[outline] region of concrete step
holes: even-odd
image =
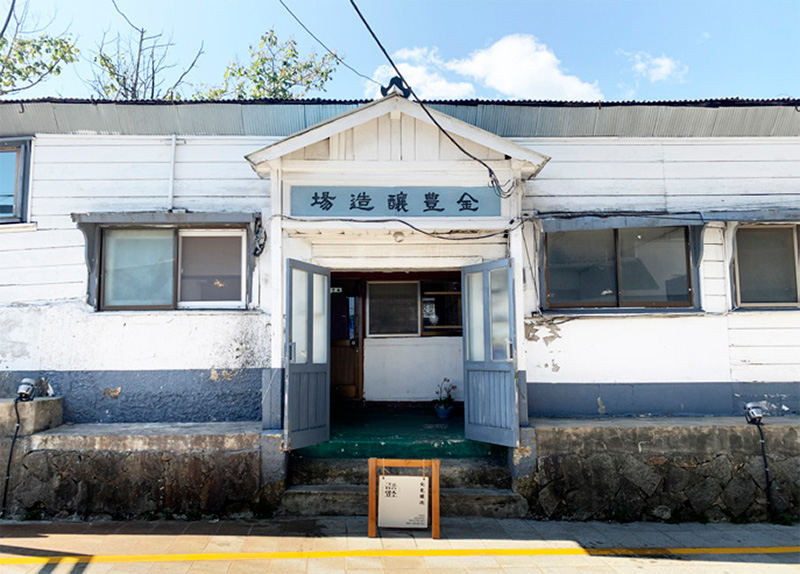
[[[333,484],[368,485],[368,462],[367,458],[341,459],[320,459],[291,456],[287,481],[288,486]],[[468,459],[442,459],[440,470],[440,484],[442,488],[464,488],[485,487],[499,489],[508,489],[511,485],[511,477],[506,461],[494,458],[470,458]],[[419,469],[405,469],[407,474],[419,474]],[[399,473],[404,469],[392,469],[393,473]]]
[[[328,484],[306,485],[289,487],[284,494],[281,505],[276,513],[280,516],[366,516],[368,512],[368,485]],[[525,518],[528,514],[528,503],[522,496],[509,489],[489,488],[441,488],[441,516],[467,516],[501,518]]]

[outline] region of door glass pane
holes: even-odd
[[[660,304],[682,304],[688,306],[691,302],[687,240],[687,227],[662,227],[658,228],[631,228],[619,230],[620,256],[620,303],[649,305]]]
[[[289,339],[294,349],[292,363],[303,364],[308,363],[308,305],[309,301],[308,292],[308,272],[292,268],[291,318],[291,331]]]
[[[491,314],[491,345],[492,361],[502,361],[510,359],[508,351],[510,340],[509,291],[508,268],[493,269],[490,273],[491,292],[490,296]]]
[[[466,276],[465,294],[466,300],[467,322],[466,330],[467,344],[467,360],[480,362],[485,360],[484,334],[484,319],[483,272],[467,273]]]
[[[614,232],[610,230],[601,230],[557,232],[547,233],[547,295],[548,305],[554,307],[563,307],[612,306],[616,305],[617,281],[616,276]]]
[[[173,304],[174,281],[174,231],[169,229],[131,230],[112,229],[104,232],[102,277],[104,306],[117,307],[169,306]]]
[[[739,229],[736,235],[736,241],[740,302],[745,303],[798,303],[797,282],[797,257],[794,244],[794,228],[779,228],[761,227],[753,228]]]
[[[239,302],[243,303],[242,290],[242,236],[187,235],[181,237],[181,252],[180,301]]]
[[[313,278],[314,283],[313,288],[313,363],[318,364],[323,364],[327,362],[328,352],[328,305],[329,297],[328,276],[314,273]]]

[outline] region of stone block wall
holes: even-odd
[[[523,429],[521,447],[513,451],[511,463],[514,488],[527,498],[532,512],[538,518],[575,520],[744,521],[762,521],[768,519],[765,476],[758,429],[737,419],[625,419],[597,421],[560,421],[540,419],[532,421],[533,427]],[[772,502],[776,514],[800,520],[800,421],[785,418],[780,422],[770,418],[764,428],[771,479]]]
[[[6,517],[22,518],[81,518],[184,517],[255,515],[269,514],[279,501],[284,487],[285,457],[274,439],[269,445],[277,450],[263,463],[261,455],[261,444],[265,439],[259,431],[260,423],[222,423],[226,429],[210,429],[208,424],[163,425],[77,425],[24,437],[17,441],[13,456]],[[10,439],[4,438],[0,440],[0,459],[7,461]],[[85,432],[85,427],[106,427],[91,430],[92,435]]]

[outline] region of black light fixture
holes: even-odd
[[[35,381],[30,378],[24,378],[20,383],[17,390],[17,396],[16,400],[22,402],[26,402],[31,401],[35,398],[36,392]]]

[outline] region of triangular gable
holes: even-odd
[[[337,138],[349,130],[355,130],[380,121],[387,116],[398,118],[406,115],[406,121],[412,119],[419,125],[426,127],[431,137],[439,137],[438,129],[421,106],[396,94],[392,94],[299,132],[246,156],[254,169],[262,176],[268,176],[271,162],[283,158],[312,157],[316,159],[328,159],[331,155],[330,146],[334,144]],[[464,147],[481,159],[501,159],[510,158],[517,162],[525,178],[534,177],[548,161],[548,157],[518,145],[503,138],[447,115],[427,108],[438,123]],[[452,159],[468,159],[448,141],[446,145],[459,154]],[[297,154],[302,150],[306,150],[304,154]]]

